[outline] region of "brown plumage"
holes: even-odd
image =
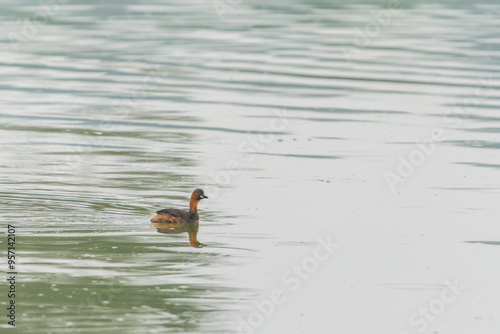
[[[203,199],[208,198],[202,189],[195,189],[191,196],[189,212],[187,211],[176,209],[165,209],[157,211],[155,216],[150,220],[160,233],[172,234],[188,232],[191,246],[196,247],[202,247],[203,245],[197,241],[197,235],[199,224],[199,217],[197,209],[198,203]]]

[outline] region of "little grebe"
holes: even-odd
[[[157,228],[158,232],[170,234],[188,232],[191,246],[196,247],[200,247],[204,246],[197,240],[197,235],[199,224],[199,217],[197,207],[200,200],[208,198],[202,189],[195,189],[191,196],[189,212],[183,210],[175,209],[165,209],[157,211],[155,216],[151,219],[153,227]]]

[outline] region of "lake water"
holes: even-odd
[[[454,1],[199,1],[129,1],[57,0],[45,1],[0,1],[0,207],[3,233],[9,223],[16,227],[17,276],[16,327],[10,331],[21,333],[422,333],[497,333],[500,325],[497,252],[500,242],[498,194],[500,189],[500,5],[494,2]],[[166,207],[187,208],[190,193],[199,186],[210,198],[200,203],[199,239],[206,247],[191,248],[185,234],[163,235],[150,226],[149,213]],[[2,285],[2,329],[6,328],[7,285]],[[3,271],[7,272],[6,237],[2,237]]]

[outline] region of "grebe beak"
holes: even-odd
[[[201,198],[204,199],[208,199],[208,196],[204,195],[202,195]]]

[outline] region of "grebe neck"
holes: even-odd
[[[191,198],[190,203],[190,207],[189,212],[192,213],[197,213],[197,206],[199,202],[200,201],[193,198]]]

